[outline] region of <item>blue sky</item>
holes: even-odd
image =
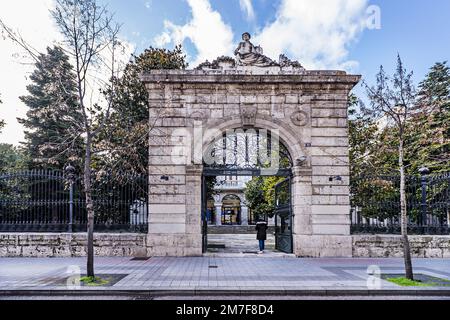
[[[381,29],[363,31],[355,40],[347,44],[349,50],[348,59],[357,61],[360,66],[350,71],[361,73],[369,82],[373,79],[381,64],[390,72],[395,66],[397,52],[401,55],[407,67],[414,70],[416,81],[421,80],[434,62],[448,60],[450,56],[450,1],[446,0],[425,1],[421,0],[379,0],[369,2],[369,5],[378,5],[381,10]],[[133,1],[109,0],[110,9],[116,12],[117,20],[123,22],[123,35],[131,42],[136,43],[137,47],[136,52],[140,52],[149,45],[154,45],[153,39],[164,30],[164,21],[168,20],[180,25],[188,22],[192,16],[191,9],[186,0],[137,0]],[[276,19],[277,10],[282,0],[251,0],[256,18],[252,21],[247,21],[245,12],[240,9],[239,0],[210,0],[211,8],[220,13],[224,22],[232,27],[234,35],[233,39],[236,44],[240,40],[242,31],[250,31],[253,35]],[[190,56],[196,56],[196,48],[188,38],[183,44]],[[167,48],[172,48],[174,44],[168,44]],[[150,8],[144,7],[147,2]],[[301,57],[293,57],[298,59],[302,62]]]
[[[416,84],[423,79],[429,68],[436,62],[450,60],[450,0],[423,1],[419,0],[127,0],[99,0],[108,4],[111,11],[115,12],[117,22],[123,23],[122,36],[138,54],[151,45],[172,48],[181,41],[188,56],[191,68],[206,59],[210,60],[222,55],[231,56],[244,31],[252,33],[252,42],[263,47],[265,54],[277,61],[279,54],[284,53],[293,59],[298,60],[308,69],[342,69],[352,73],[361,74],[369,83],[373,82],[381,64],[390,73],[394,70],[397,52],[401,55],[407,68],[414,71]],[[16,117],[23,117],[27,110],[17,97],[26,93],[25,89],[32,67],[19,64],[12,58],[17,51],[9,42],[0,38],[0,92],[3,103],[0,108],[0,119],[6,120],[7,126],[0,135],[0,142],[17,143],[23,139],[23,128],[16,122]],[[0,18],[19,31],[38,49],[42,51],[59,37],[48,11],[54,4],[53,0],[16,0],[0,4]],[[368,23],[374,12],[366,9],[380,9],[381,17],[381,28],[372,29]],[[359,86],[355,91],[360,97],[365,94]]]

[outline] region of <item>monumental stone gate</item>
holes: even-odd
[[[140,76],[148,91],[150,110],[149,164],[150,184],[149,230],[147,238],[147,255],[152,256],[198,256],[202,254],[202,183],[203,167],[202,152],[217,134],[233,129],[249,128],[277,130],[280,140],[287,149],[292,159],[292,220],[293,250],[295,255],[305,257],[352,257],[352,238],[350,234],[349,164],[348,141],[348,95],[361,76],[349,75],[342,71],[307,71],[300,64],[281,55],[278,63],[264,56],[261,48],[250,43],[250,34],[245,33],[235,53],[235,58],[221,57],[212,62],[205,62],[194,70],[154,70]]]

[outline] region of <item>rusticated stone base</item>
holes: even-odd
[[[294,246],[295,250],[294,254],[299,257],[310,257],[314,258],[327,257],[352,257],[352,236],[320,235],[294,235]]]
[[[87,238],[85,233],[64,234],[52,233],[2,233],[0,236],[0,257],[77,257],[86,256],[86,246]],[[94,235],[94,251],[96,256],[146,256],[146,234],[104,234],[98,233]]]
[[[147,238],[147,256],[172,256],[176,257],[191,256],[202,256],[202,238],[201,234],[150,234]]]
[[[395,235],[353,235],[353,257],[387,258],[396,257],[398,258],[403,257],[403,248],[401,236]],[[437,236],[409,236],[411,251],[412,256],[416,258],[450,258],[450,236],[435,235]]]

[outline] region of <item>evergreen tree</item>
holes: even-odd
[[[25,155],[22,151],[10,144],[0,143],[0,172],[7,172],[16,170],[25,169],[27,160]]]
[[[157,69],[185,69],[187,65],[181,46],[177,46],[174,50],[160,49],[151,47],[138,56],[134,56],[132,60],[128,63],[121,77],[115,80],[114,102],[110,120],[102,135],[100,135],[96,143],[96,148],[107,153],[109,156],[98,159],[107,168],[114,170],[118,168],[129,172],[146,173],[148,164],[149,132],[149,116],[148,93],[139,76],[146,71]]]
[[[351,173],[352,177],[358,177],[362,175],[368,175],[375,174],[377,169],[374,163],[376,160],[374,156],[378,150],[377,146],[378,128],[376,121],[365,113],[363,108],[358,110],[359,100],[353,93],[349,97],[349,101],[348,105],[349,109],[349,144],[350,148],[349,153],[350,159]]]
[[[450,171],[450,69],[447,65],[447,62],[439,62],[432,67],[424,80],[419,84],[418,101],[417,99],[416,113],[411,124],[411,138],[413,142],[411,145],[411,169],[412,173],[416,173],[421,166],[426,166],[432,170],[432,172],[446,171]]]
[[[29,108],[26,118],[17,120],[25,127],[25,140],[22,144],[30,159],[29,168],[62,169],[69,163],[80,169],[82,165],[83,144],[79,129],[82,115],[77,107],[77,102],[75,80],[75,74],[67,56],[60,47],[56,46],[52,48],[48,47],[46,54],[41,54],[36,63],[36,68],[30,78],[32,82],[27,88],[29,94],[20,98]]]

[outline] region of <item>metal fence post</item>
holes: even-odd
[[[419,172],[421,176],[421,218],[420,220],[422,228],[426,227],[427,225],[427,213],[428,209],[427,198],[427,189],[428,181],[427,176],[430,172],[429,168],[423,167],[419,169]]]
[[[70,185],[69,200],[69,223],[68,232],[71,233],[73,232],[73,207],[74,203],[73,198],[73,188],[74,184],[73,181],[70,181]]]
[[[69,183],[69,217],[68,232],[71,233],[73,232],[73,207],[74,203],[73,198],[74,185],[76,177],[75,176],[75,168],[69,164],[65,169],[66,176]]]

